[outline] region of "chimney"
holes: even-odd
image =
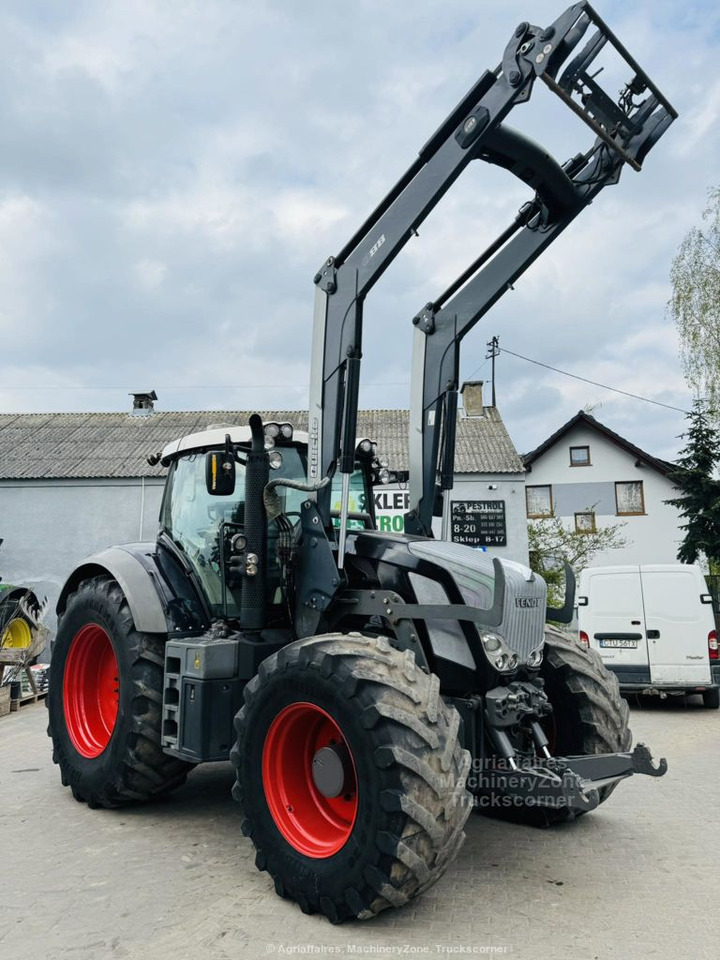
[[[466,381],[461,388],[461,394],[465,411],[467,417],[483,417],[483,381]]]
[[[136,417],[149,416],[154,412],[154,403],[158,398],[155,391],[151,390],[152,391],[133,392],[129,394],[133,399],[133,406],[131,415]]]

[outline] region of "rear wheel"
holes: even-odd
[[[465,782],[471,757],[459,745],[459,714],[439,697],[439,680],[422,672],[411,653],[394,650],[385,638],[334,634],[292,643],[267,659],[245,690],[245,705],[236,717],[237,742],[230,755],[238,776],[232,795],[244,804],[243,832],[254,841],[257,867],[272,874],[278,894],[296,901],[306,913],[322,913],[335,923],[353,917],[366,919],[388,907],[400,907],[432,885],[444,872],[464,841],[463,827],[471,808]]]
[[[720,709],[720,688],[714,688],[716,689],[706,690],[703,694],[703,703],[705,708],[712,709]]]
[[[160,734],[165,636],[137,632],[126,600],[119,585],[110,578],[98,577],[80,583],[77,592],[71,595],[61,619],[53,650],[48,699],[49,721],[48,732],[53,742],[53,760],[59,764],[63,785],[70,786],[76,799],[92,806],[114,807],[159,795],[183,784],[192,765],[165,755],[160,748]]]

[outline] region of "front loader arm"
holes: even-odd
[[[429,534],[435,496],[441,428],[444,424],[443,486],[451,485],[460,340],[604,185],[616,182],[625,162],[639,169],[643,158],[677,114],[584,0],[571,6],[548,29],[521,23],[505,49],[502,62],[494,71],[486,71],[422,149],[417,159],[337,256],[329,258],[317,274],[309,419],[309,474],[312,481],[340,470],[344,480],[338,564],[342,567],[349,475],[353,471],[362,339],[362,315],[365,296],[472,159],[503,165],[535,189],[535,199],[523,208],[515,221],[442,298],[416,317],[411,414],[411,502],[406,529]],[[596,133],[595,145],[561,167],[544,149],[501,124],[513,107],[528,100],[536,78],[541,77]],[[616,105],[588,73],[589,65],[608,41],[635,72]],[[325,527],[330,529],[330,491],[326,488],[318,493],[318,509]],[[557,78],[592,22],[598,32]]]

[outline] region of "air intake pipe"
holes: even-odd
[[[244,532],[247,542],[247,562],[241,590],[240,620],[242,629],[249,631],[261,631],[266,622],[267,566],[267,516],[263,497],[263,493],[269,478],[269,465],[262,420],[259,415],[254,414],[248,419],[252,437],[251,448],[247,458],[245,480],[245,515]],[[250,563],[251,555],[258,557],[256,563]]]

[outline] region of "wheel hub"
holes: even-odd
[[[312,766],[312,776],[316,787],[323,796],[333,798],[344,792],[350,760],[349,753],[345,744],[341,743],[327,746],[320,749],[314,756]]]

